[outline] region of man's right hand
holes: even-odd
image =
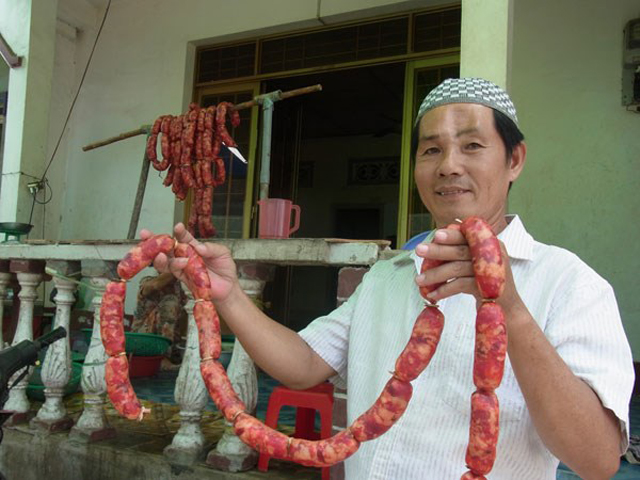
[[[213,300],[217,302],[223,302],[227,299],[234,288],[240,288],[237,276],[236,266],[231,256],[229,249],[222,245],[213,243],[202,243],[195,239],[186,229],[182,223],[178,223],[174,228],[175,238],[181,243],[186,243],[192,246],[201,257],[206,265],[210,280]],[[187,264],[187,258],[178,258],[161,253],[155,259],[153,265],[160,273],[169,272],[181,281],[185,280],[183,271]],[[151,231],[144,229],[140,233],[140,239],[145,240],[154,235]]]

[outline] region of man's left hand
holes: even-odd
[[[482,298],[475,279],[469,246],[467,240],[460,231],[446,228],[437,230],[432,243],[426,244],[421,244],[416,247],[416,254],[423,258],[429,258],[446,262],[439,266],[428,270],[416,277],[416,284],[420,286],[443,283],[440,287],[429,294],[427,299],[435,303],[442,299],[461,293],[466,293],[474,296],[479,306]],[[505,246],[500,242],[501,251],[506,274],[504,292],[497,301],[507,313],[516,308],[524,308],[524,305],[516,289]]]

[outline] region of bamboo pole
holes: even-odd
[[[87,151],[140,135],[148,135],[151,129],[151,125],[144,125],[137,129],[122,133],[116,136],[87,145],[81,148],[83,151]],[[284,99],[315,92],[322,90],[322,86],[319,84],[311,86],[305,87],[281,93],[278,99]],[[253,107],[262,103],[261,95],[252,100],[235,105],[231,110],[241,110]]]

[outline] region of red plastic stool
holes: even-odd
[[[292,406],[297,407],[294,437],[314,440],[331,437],[332,426],[333,394],[334,387],[331,383],[326,382],[305,390],[293,390],[283,386],[276,386],[270,396],[267,409],[265,424],[272,428],[276,428],[279,413],[282,406]],[[258,470],[267,472],[270,456],[261,453],[258,462]],[[316,411],[320,413],[321,429],[319,433],[314,429]],[[329,467],[322,467],[322,480],[329,480]]]

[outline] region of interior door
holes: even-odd
[[[459,76],[459,54],[445,56],[408,62],[406,67],[401,161],[400,198],[399,202],[397,244],[399,249],[409,239],[417,234],[433,228],[431,215],[422,203],[415,185],[411,147],[411,136],[414,126],[414,122],[420,105],[425,96],[440,83],[447,78],[455,78]]]

